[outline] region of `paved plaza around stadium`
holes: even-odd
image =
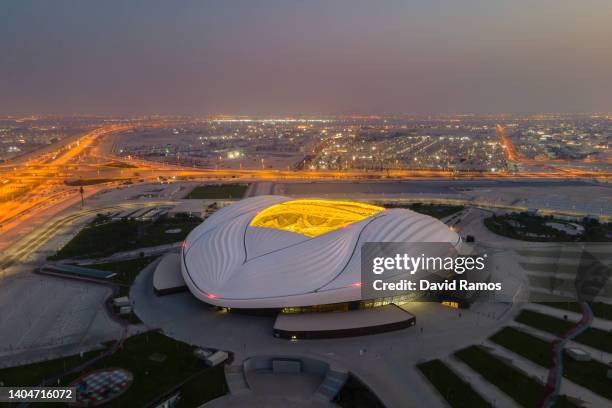
[[[491,304],[487,303],[473,305],[470,310],[455,310],[432,302],[412,303],[406,306],[408,311],[418,316],[417,325],[409,329],[374,335],[349,338],[289,341],[272,337],[274,317],[256,316],[223,312],[201,302],[188,292],[159,297],[154,294],[152,284],[154,264],[142,271],[130,293],[139,316],[150,327],[161,328],[167,334],[180,340],[205,347],[226,349],[234,352],[237,364],[247,357],[258,355],[292,355],[313,357],[344,366],[368,384],[387,406],[394,407],[406,402],[431,406],[439,405],[437,394],[419,391],[431,387],[414,367],[417,362],[445,356],[449,350],[480,343],[509,322],[520,309],[520,305]]]

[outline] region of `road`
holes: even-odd
[[[355,171],[346,171],[250,169],[243,170],[225,169],[208,169],[184,167],[129,157],[119,157],[113,154],[107,143],[101,143],[109,136],[118,134],[139,126],[162,126],[154,121],[146,123],[135,123],[109,124],[90,131],[51,152],[44,150],[37,156],[28,156],[28,160],[0,165],[0,250],[6,249],[17,232],[26,231],[41,219],[52,218],[68,207],[80,202],[79,179],[85,184],[96,184],[85,186],[85,196],[88,197],[105,188],[114,188],[127,180],[148,182],[163,179],[189,179],[210,180],[271,181],[364,180],[402,180],[445,179],[449,180],[474,179],[494,180],[527,179],[611,179],[612,174],[603,172],[595,173],[583,170],[556,170],[552,168],[545,172],[499,173],[481,173],[421,170]],[[506,145],[511,157],[517,158],[511,147]],[[77,181],[72,185],[66,185],[65,180]],[[502,139],[509,143],[501,127]]]
[[[102,212],[123,211],[123,210],[148,207],[168,204],[171,202],[165,201],[148,201],[142,202],[123,203],[111,206],[91,208],[78,211],[62,217],[56,220],[52,219],[43,226],[36,229],[23,238],[15,241],[4,253],[2,258],[0,258],[0,273],[5,270],[16,264],[27,261],[30,256],[39,250],[53,238],[65,229],[78,221]]]
[[[69,169],[69,163],[73,163],[82,156],[87,156],[87,150],[99,138],[115,132],[125,131],[129,127],[125,126],[112,125],[91,131],[57,151],[42,154],[23,163],[16,163],[0,167],[0,177],[2,177],[2,187],[0,187],[0,224],[3,224],[28,213],[28,211],[40,206],[51,199],[58,199],[62,197],[69,199],[72,191],[63,184],[63,177]]]

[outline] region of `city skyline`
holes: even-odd
[[[250,115],[376,114],[393,113],[424,114],[578,112],[612,112],[612,57],[605,50],[612,31],[608,23],[612,8],[608,2],[596,1],[585,4],[552,1],[495,3],[473,0],[459,3],[444,1],[422,3],[413,1],[359,2],[241,2],[182,2],[176,5],[157,2],[52,3],[22,2],[3,5],[0,28],[0,50],[4,58],[0,71],[0,114],[85,114],[108,115],[172,114],[200,115],[213,114]]]

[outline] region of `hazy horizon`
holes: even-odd
[[[122,1],[88,2],[60,0],[53,2],[26,1],[3,3],[0,15],[0,115],[23,114],[128,116],[141,115],[186,115],[199,116],[219,114],[255,116],[377,114],[478,114],[595,113],[612,112],[612,55],[609,51],[612,34],[612,2],[600,0],[582,3],[565,0],[494,2],[484,0],[382,1],[239,1]]]

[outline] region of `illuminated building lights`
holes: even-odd
[[[315,237],[343,227],[370,217],[384,210],[382,207],[362,203],[345,201],[311,200],[294,200],[274,205],[258,213],[249,224],[253,227],[274,228],[293,232],[311,237]]]
[[[458,302],[454,301],[442,301],[441,304],[445,306],[457,309],[460,307]]]

